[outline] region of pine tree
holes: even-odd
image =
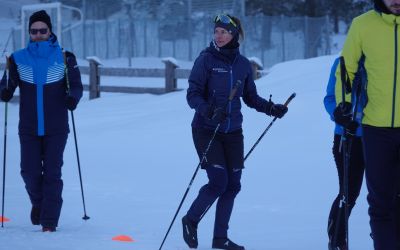
[[[357,16],[368,10],[371,6],[372,8],[371,1],[367,0],[328,0],[327,3],[328,14],[329,14],[333,22],[334,26],[334,32],[337,33],[339,32],[339,21],[343,21],[349,25],[352,19]]]

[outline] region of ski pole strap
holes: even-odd
[[[347,94],[351,93],[351,88],[349,76],[348,76],[344,58],[342,55],[339,59],[340,61],[340,71],[342,87],[342,102],[344,105],[345,101],[345,94]]]
[[[355,119],[356,121],[357,115],[359,112],[358,107],[360,104],[361,94],[364,87],[365,89],[366,83],[366,74],[364,65],[365,63],[365,56],[363,53],[358,63],[358,69],[353,81],[353,89],[355,89],[355,101],[354,110],[352,118],[353,122]]]
[[[64,63],[64,67],[66,82],[67,92],[69,95],[70,89],[70,85],[68,75],[67,59],[67,58],[65,50],[63,50],[62,53],[63,53]]]
[[[67,64],[66,53],[63,49],[62,54],[63,52],[64,66],[66,67]]]

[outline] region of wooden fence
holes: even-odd
[[[79,66],[81,74],[89,75],[89,84],[83,84],[85,90],[89,91],[89,99],[99,98],[101,92],[139,93],[163,94],[179,90],[177,87],[177,79],[186,79],[190,76],[191,69],[180,69],[175,59],[173,58],[165,58],[161,60],[165,65],[164,69],[122,68],[102,67],[100,60],[95,57],[86,57],[89,62],[89,66]],[[146,77],[165,78],[165,86],[162,88],[153,87],[111,86],[101,85],[101,76],[132,77]],[[262,65],[259,59],[255,58],[249,58],[252,65],[253,75],[253,79],[258,79],[261,75]],[[0,70],[4,69],[6,63],[0,63]]]

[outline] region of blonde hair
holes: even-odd
[[[239,34],[239,39],[243,41],[245,37],[244,31],[242,27],[240,19],[234,16],[230,16],[230,18],[234,21],[237,26]]]

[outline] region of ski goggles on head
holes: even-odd
[[[237,24],[235,23],[231,17],[225,14],[221,14],[217,15],[214,19],[214,23],[216,23],[220,22],[226,24],[231,24],[236,28],[237,28]]]

